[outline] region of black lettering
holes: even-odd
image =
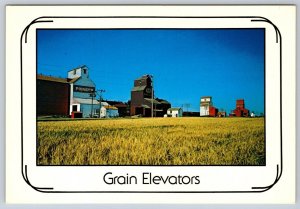
[[[156,184],[160,184],[161,178],[160,176],[154,176],[152,180],[153,183]]]
[[[170,176],[172,177],[168,177],[170,185],[171,184],[177,184],[177,178],[174,176]],[[172,180],[173,180],[173,181],[172,182]]]
[[[190,182],[191,181],[189,176],[183,176],[182,179],[183,184],[189,184]],[[188,181],[185,181],[186,180]]]
[[[151,179],[150,182],[146,182],[144,181],[149,180],[149,178],[145,176],[150,174],[150,178],[151,178],[151,174],[149,173],[143,173],[143,184],[151,184]]]
[[[195,176],[195,184],[200,184],[200,181],[199,176]]]
[[[110,172],[106,173],[103,177],[103,181],[107,184],[114,184],[114,182],[113,178],[109,177],[107,177],[107,175],[111,175],[112,173],[113,172]]]

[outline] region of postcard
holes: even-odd
[[[124,6],[13,6],[6,6],[6,114],[6,195],[8,203],[290,203],[295,203],[295,74],[296,9],[293,5],[247,6],[130,5]]]

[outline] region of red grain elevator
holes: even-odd
[[[233,112],[236,117],[249,117],[249,110],[245,108],[245,103],[244,99],[240,99],[236,100],[236,108]]]

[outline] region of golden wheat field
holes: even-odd
[[[62,121],[39,121],[37,124],[37,159],[39,165],[265,165],[264,118],[184,118],[150,118],[128,119],[113,119]]]

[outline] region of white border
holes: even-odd
[[[267,116],[267,138],[277,139],[267,144],[267,164],[266,168],[261,167],[257,168],[249,167],[225,167],[227,168],[219,167],[202,167],[197,169],[186,167],[180,167],[183,173],[185,172],[190,174],[201,172],[200,178],[202,179],[201,190],[208,190],[213,187],[225,189],[229,189],[235,191],[240,191],[244,186],[248,187],[255,186],[268,186],[275,180],[276,174],[276,166],[278,163],[278,138],[280,134],[278,131],[278,120],[279,122],[278,113],[279,102],[278,85],[279,87],[278,78],[279,73],[278,65],[273,65],[274,60],[278,60],[278,50],[272,48],[271,46],[274,39],[274,28],[268,24],[260,22],[256,22],[257,26],[266,28],[267,42],[266,64],[268,67],[266,68],[267,82],[266,104]],[[72,181],[68,184],[70,187],[72,182],[80,182],[79,175],[83,175],[89,179],[95,179],[89,183],[91,184],[87,187],[97,189],[105,187],[105,185],[94,185],[97,179],[101,180],[99,177],[102,171],[95,167],[90,168],[90,167],[75,168],[67,167],[66,169],[61,167],[35,168],[31,165],[33,161],[35,165],[35,159],[28,153],[32,153],[32,146],[35,150],[35,141],[29,140],[27,139],[33,139],[35,135],[35,131],[33,127],[35,123],[35,109],[26,108],[26,112],[24,118],[26,121],[24,129],[25,133],[24,138],[25,151],[26,165],[30,165],[30,172],[28,167],[28,176],[35,181],[31,181],[32,185],[39,186],[47,186],[50,184],[54,185],[53,179],[58,182],[57,189],[61,185],[65,185],[68,180]],[[168,16],[168,15],[175,16],[188,14],[190,15],[205,16],[205,12],[210,14],[207,16],[213,16],[213,13],[218,13],[218,16],[225,13],[229,16],[232,16],[233,9],[236,13],[242,12],[244,7],[235,8],[231,8],[231,12],[226,12],[219,10],[222,7],[215,7],[209,12],[206,11],[207,7],[199,7],[195,8],[189,7],[157,7],[152,11],[153,7],[138,7],[135,6],[131,7],[127,7],[125,12],[123,7],[100,7],[87,9],[89,17],[93,11],[95,14],[99,14],[99,10],[106,15],[112,15],[121,14],[127,16],[129,13],[131,17],[133,13],[140,17],[142,8],[143,13],[142,17],[146,14],[153,16],[153,15]],[[25,60],[27,69],[26,70],[26,75],[23,80],[24,84],[24,91],[26,100],[24,100],[24,107],[28,106],[28,107],[32,106],[31,101],[35,100],[35,94],[33,90],[35,89],[35,69],[35,60],[30,59]],[[181,21],[168,21],[156,19],[150,19],[146,23],[152,27],[158,25],[158,27],[162,27],[160,24],[166,24],[162,26],[167,27],[174,23],[177,27],[187,27],[187,21],[179,22]],[[141,22],[140,26],[145,27],[145,21],[134,20],[134,23],[126,19],[122,21],[115,21],[112,19],[107,27],[131,27],[133,23],[135,27],[139,27],[139,22]],[[174,174],[178,168],[170,168],[161,167],[157,168],[153,168],[153,173],[158,173],[161,175],[164,173],[170,173]],[[85,28],[88,23],[90,28],[100,24],[102,27],[106,27],[107,21],[98,22],[90,21],[88,22],[84,20]],[[25,48],[25,54],[30,54],[34,56],[35,45],[34,44]],[[182,187],[176,188],[162,187],[159,191],[172,190],[182,190]],[[199,25],[204,23],[190,21],[188,23],[195,27],[199,27]],[[142,167],[140,171],[135,166],[134,172],[138,173],[145,170],[149,171],[149,168]],[[78,8],[72,7],[66,11],[70,13],[76,13]],[[188,187],[185,191],[199,191],[199,188]],[[20,20],[19,21],[24,23],[19,25],[24,27],[35,18],[28,22]],[[244,27],[245,23],[241,24],[234,22],[235,27]],[[229,27],[231,23],[226,22],[222,22],[223,27]],[[35,33],[28,33],[28,38],[34,38]],[[86,189],[84,186],[76,184],[75,189],[82,188]],[[115,170],[119,172],[117,167],[111,168],[110,166],[109,171]],[[258,12],[253,10],[249,16],[257,16],[253,14]],[[138,191],[145,188],[129,188]],[[17,11],[15,11],[11,13],[16,18]],[[51,11],[59,16],[59,11]],[[66,23],[57,23],[62,24],[61,27],[66,27]],[[65,179],[59,178],[63,172]],[[269,196],[262,193],[257,197],[264,196]],[[33,9],[37,13],[39,8],[37,7]],[[69,21],[67,27],[73,27]],[[14,6],[14,10],[23,9],[15,7]],[[76,27],[80,26],[76,20]],[[213,27],[213,20],[209,25]],[[207,196],[209,194],[200,194],[203,196]],[[100,202],[108,200],[103,198]],[[127,202],[127,198],[121,200]],[[204,202],[210,202],[208,198]],[[31,30],[36,26],[33,24]],[[8,143],[8,148],[10,147],[11,143]],[[221,179],[219,173],[223,174]],[[48,7],[47,11],[53,7]],[[72,175],[76,171],[76,176]],[[225,198],[221,200],[227,202]],[[265,10],[264,14],[269,13]],[[114,188],[109,188],[110,190],[114,190]],[[220,193],[216,196],[222,196]],[[235,196],[240,196],[240,194],[236,194]],[[125,166],[120,169],[124,170]],[[268,10],[272,10],[269,6]],[[31,12],[28,16],[32,16]],[[8,157],[12,157],[9,153]],[[149,189],[157,189],[157,187]],[[136,202],[131,200],[128,202]],[[280,28],[277,23],[274,23]],[[143,196],[145,194],[138,194]],[[246,10],[249,12],[249,8]],[[91,174],[97,174],[94,176]],[[64,186],[61,187],[65,189]],[[260,202],[258,197],[258,202]]]

